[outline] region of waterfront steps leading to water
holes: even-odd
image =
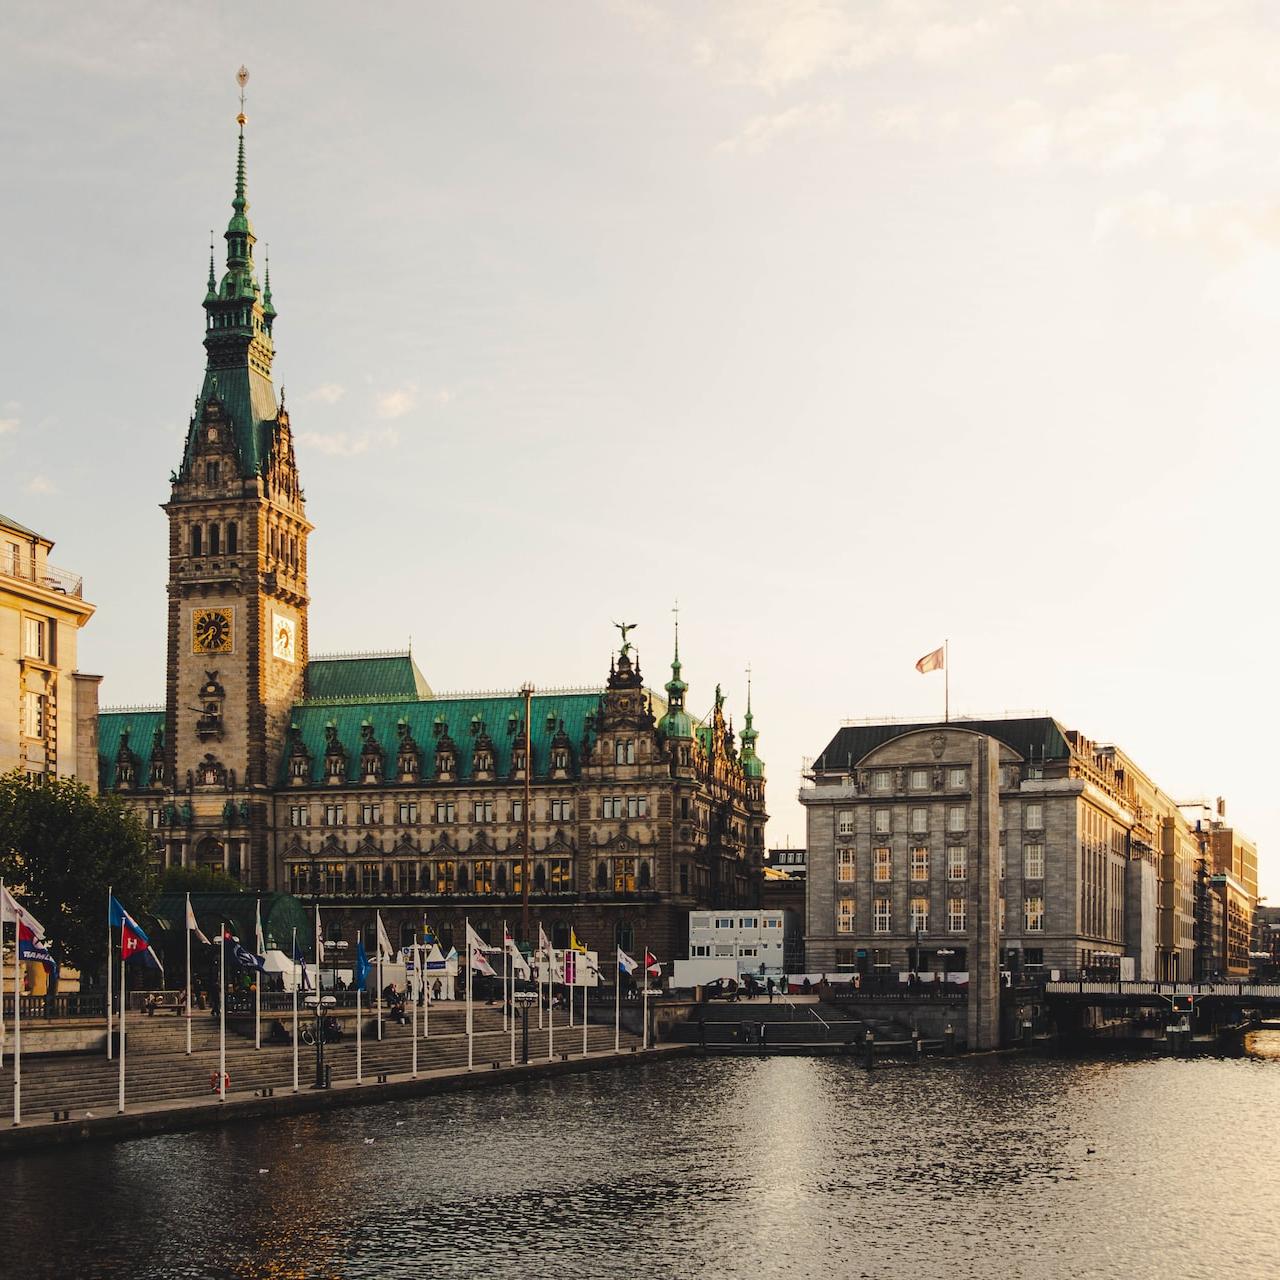
[[[185,1054],[185,1029],[181,1019],[165,1020],[129,1018],[126,1069],[126,1106],[142,1106],[210,1095],[218,1067],[218,1023],[210,1027],[193,1018],[193,1054]],[[69,1110],[73,1118],[116,1112],[118,1101],[118,1061],[93,1054],[24,1058],[22,1066],[22,1100],[24,1117],[46,1119],[56,1110]],[[291,1044],[267,1044],[255,1051],[251,1040],[228,1037],[226,1059],[231,1091],[238,1094],[273,1088],[278,1093],[292,1089],[293,1053]],[[468,1054],[464,1009],[456,1008],[441,1017],[433,1009],[428,1039],[418,1038],[418,1069],[423,1072],[465,1068]],[[403,1075],[410,1072],[413,1052],[411,1027],[384,1021],[384,1040],[377,1041],[372,1019],[366,1021],[362,1049],[363,1080],[373,1083],[380,1074]],[[500,1009],[475,1009],[474,1069],[490,1070],[493,1062],[510,1063],[510,1035],[502,1030]],[[334,1083],[354,1080],[356,1073],[356,1043],[350,1032],[342,1041],[324,1045],[324,1057]],[[555,1057],[582,1053],[582,1028],[557,1024],[554,1035]],[[613,1026],[593,1023],[588,1029],[589,1053],[613,1052]],[[8,1054],[0,1078],[0,1116],[12,1113],[13,1061]],[[315,1046],[300,1044],[299,1084],[308,1088],[315,1079]],[[538,1031],[535,1020],[529,1031],[529,1059],[546,1061],[548,1054],[547,1030]],[[637,1037],[622,1033],[623,1052],[639,1044]],[[521,1034],[517,1025],[516,1054],[521,1055]]]

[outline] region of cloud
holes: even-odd
[[[337,403],[345,394],[345,387],[335,383],[326,383],[315,388],[305,396],[306,401],[319,402],[331,405]]]
[[[755,154],[769,147],[781,137],[790,134],[829,133],[838,127],[843,118],[843,107],[837,102],[799,104],[776,113],[759,115],[750,120],[738,134],[717,144],[717,150],[725,152],[743,151]]]
[[[16,432],[19,426],[19,419],[15,417],[10,418],[0,418],[0,435]]]
[[[36,475],[29,478],[24,487],[27,493],[35,495],[45,495],[57,493],[57,489],[44,475]]]
[[[302,432],[299,438],[302,444],[329,456],[352,457],[367,453],[372,448],[394,449],[399,443],[399,433],[390,427],[378,430],[367,430],[353,433],[343,432],[324,433]]]
[[[397,419],[409,412],[417,402],[418,390],[415,384],[407,384],[401,388],[379,394],[376,398],[378,416],[385,419]]]
[[[1151,190],[1101,209],[1095,218],[1095,240],[1103,241],[1128,233],[1156,243],[1191,248],[1226,264],[1236,263],[1261,251],[1270,251],[1280,246],[1280,202],[1211,202],[1198,204],[1176,201],[1162,191]]]
[[[1051,113],[1041,102],[1025,98],[1009,104],[994,115],[991,120],[997,157],[1008,164],[1033,167],[1045,164],[1049,158],[1053,147],[1055,124]]]

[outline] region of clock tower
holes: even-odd
[[[166,861],[223,868],[249,885],[267,886],[269,795],[282,754],[291,707],[304,691],[307,656],[307,539],[310,532],[297,472],[288,413],[271,383],[275,318],[268,263],[261,287],[257,279],[245,176],[245,116],[241,111],[233,215],[227,225],[225,271],[218,280],[211,248],[205,311],[206,370],[168,502],[169,536],[167,693],[164,743],[165,787],[173,796],[176,821],[168,830]]]

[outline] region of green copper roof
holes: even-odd
[[[308,663],[306,687],[309,699],[407,698],[416,699],[432,697],[432,690],[411,656],[407,654],[380,654],[325,657],[313,659]]]
[[[694,735],[694,723],[692,717],[681,707],[672,707],[658,722],[657,729],[669,739],[692,739]]]
[[[129,749],[138,759],[137,782],[144,783],[148,780],[151,754],[156,730],[164,731],[165,713],[162,709],[127,711],[101,711],[98,717],[99,786],[102,791],[111,791],[115,787],[117,759],[124,730],[129,729]]]
[[[333,724],[346,755],[346,781],[358,784],[362,741],[361,725],[367,720],[384,755],[384,777],[393,779],[399,740],[397,725],[405,720],[421,753],[421,778],[427,782],[435,778],[436,722],[440,717],[457,750],[458,778],[463,781],[472,777],[472,757],[477,735],[473,733],[473,722],[478,717],[493,742],[496,775],[510,777],[512,749],[524,709],[523,697],[516,694],[506,696],[346,702],[309,700],[294,707],[291,721],[311,758],[311,780],[317,784],[323,782],[327,724]],[[588,718],[601,705],[598,692],[535,696],[532,701],[533,775],[547,775],[551,742],[561,722],[578,763]],[[288,746],[280,770],[281,782],[287,782],[289,771]]]

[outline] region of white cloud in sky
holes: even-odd
[[[376,398],[378,416],[385,419],[393,419],[401,417],[410,412],[417,402],[418,390],[415,384],[407,384],[399,388],[378,394]]]
[[[26,492],[33,495],[45,495],[57,493],[57,489],[45,476],[37,474],[28,479],[24,487]]]
[[[1174,200],[1164,191],[1150,190],[1129,199],[1106,206],[1100,210],[1095,221],[1094,236],[1100,241],[1116,237],[1126,232],[1150,241],[1173,246],[1181,250],[1189,248],[1224,263],[1235,263],[1261,250],[1271,251],[1280,245],[1280,200],[1268,202],[1212,202],[1198,204]]]
[[[353,457],[367,453],[372,447],[395,448],[399,443],[399,435],[393,428],[385,428],[378,430],[368,430],[357,432],[347,432],[343,431],[327,433],[304,432],[300,434],[300,441],[304,445],[328,456]]]
[[[0,435],[16,432],[19,426],[19,419],[14,416],[9,418],[0,418]]]
[[[719,143],[717,151],[759,153],[785,135],[824,133],[837,129],[843,118],[843,108],[839,102],[800,103],[779,112],[762,114],[752,118],[738,134]]]
[[[345,394],[345,387],[335,383],[325,383],[315,388],[305,396],[306,401],[319,402],[331,405],[342,399]]]

